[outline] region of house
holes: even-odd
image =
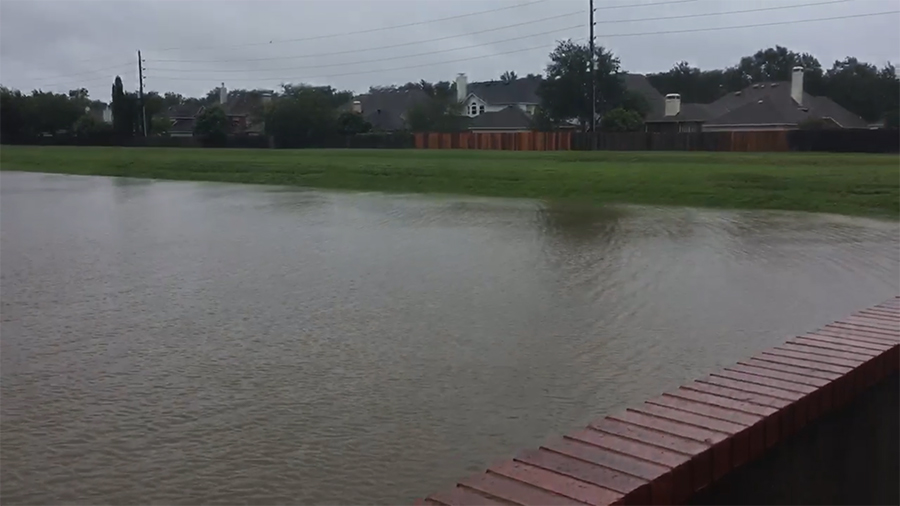
[[[267,90],[260,93],[248,93],[237,96],[229,97],[227,89],[223,82],[219,90],[219,100],[218,104],[224,111],[229,120],[231,133],[241,135],[262,135],[265,130],[265,124],[262,119],[263,109],[271,100],[272,92]],[[170,107],[166,113],[172,124],[169,130],[169,135],[175,137],[188,137],[192,136],[197,117],[206,110],[206,105],[195,103],[188,103]]]
[[[85,110],[86,114],[92,117],[97,123],[102,123],[112,124],[112,110],[110,105],[100,101],[94,101]]]
[[[406,114],[415,105],[428,99],[428,95],[420,89],[399,90],[395,89],[387,89],[383,90],[374,90],[369,93],[357,96],[352,103],[352,111],[362,115],[364,119],[370,123],[375,131],[391,131],[402,130],[406,128]]]
[[[206,108],[200,104],[187,103],[169,107],[166,113],[171,122],[169,130],[169,135],[173,137],[192,137],[196,119]]]
[[[465,128],[472,131],[489,132],[504,132],[527,131],[532,129],[532,117],[540,103],[538,92],[543,76],[529,76],[508,81],[486,81],[469,83],[466,74],[460,73],[456,78],[454,85],[457,100],[461,105],[461,114],[468,119]],[[352,101],[352,111],[360,114],[378,131],[394,131],[406,128],[406,114],[413,106],[428,99],[428,94],[416,88],[400,90],[395,89],[375,90],[357,97]],[[664,108],[664,98],[649,82],[644,75],[637,74],[620,74],[625,88],[643,97],[649,105],[651,114],[661,116]],[[348,110],[351,105],[343,106]]]
[[[543,76],[531,76],[510,81],[494,81],[478,82],[469,84],[465,74],[458,74],[456,81],[457,98],[463,105],[462,113],[471,119],[468,129],[474,131],[508,132],[513,131],[524,131],[532,129],[531,119],[541,101],[538,92]],[[621,74],[620,78],[626,90],[643,97],[648,104],[650,116],[662,115],[664,107],[664,98],[642,74]]]
[[[794,67],[790,82],[756,83],[736,92],[730,93],[709,104],[682,104],[680,94],[666,94],[663,112],[650,117],[645,121],[648,131],[657,132],[742,131],[790,130],[800,128],[805,123],[812,121],[820,122],[831,128],[842,128],[849,129],[870,127],[866,121],[826,97],[813,96],[803,90],[804,68]]]

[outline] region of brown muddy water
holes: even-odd
[[[633,207],[589,208],[529,201],[334,193],[266,187],[64,176],[5,172],[0,177],[0,278],[2,337],[0,341],[0,498],[3,504],[408,503],[492,462],[609,412],[896,294],[900,284],[897,223],[810,214]]]

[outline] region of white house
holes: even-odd
[[[541,81],[541,76],[533,76],[506,81],[491,81],[468,83],[466,75],[461,73],[456,78],[457,99],[462,105],[462,114],[472,119],[469,129],[483,131],[521,131],[530,129],[531,118],[540,101],[537,91]]]

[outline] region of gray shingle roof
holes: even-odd
[[[816,97],[804,92],[802,108],[792,99],[790,92],[790,82],[776,82],[751,85],[738,92],[730,93],[710,104],[683,104],[680,115],[669,117],[660,114],[648,118],[648,122],[667,122],[704,121],[709,125],[793,125],[812,119],[830,118],[844,128],[864,128],[868,125],[864,120],[826,97]]]
[[[483,113],[472,119],[469,126],[470,129],[525,129],[529,128],[531,124],[531,120],[530,116],[517,106],[509,106],[499,111]]]
[[[166,115],[171,118],[194,118],[205,108],[199,104],[182,104],[175,106],[171,106],[166,110]]]
[[[643,74],[622,74],[620,75],[626,90],[638,94],[644,98],[650,108],[647,115],[648,119],[663,115],[664,111],[665,98],[649,81]]]
[[[195,118],[192,117],[188,118],[182,118],[172,119],[172,124],[169,129],[169,133],[172,134],[182,133],[183,134],[192,134],[195,123]]]
[[[470,82],[467,87],[467,93],[472,93],[488,103],[498,105],[523,103],[528,104],[538,104],[540,100],[537,94],[538,87],[543,79],[539,76],[518,78],[508,83],[501,81]]]
[[[415,105],[428,99],[428,95],[421,90],[414,89],[412,90],[381,90],[357,96],[351,101],[341,106],[338,110],[350,110],[353,101],[358,100],[361,106],[363,117],[372,124],[375,129],[385,131],[402,130],[405,126],[404,118],[408,110]]]
[[[402,130],[405,126],[405,122],[401,116],[395,112],[381,109],[377,109],[371,112],[366,113],[364,108],[363,118],[370,123],[375,130],[382,131],[391,131]]]

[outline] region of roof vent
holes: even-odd
[[[805,112],[809,112],[809,108],[805,107],[800,107],[801,111]]]
[[[742,95],[742,91],[738,91],[734,92],[735,97],[736,96],[738,96]]]
[[[759,84],[755,84],[751,87],[754,89],[758,89],[759,88]]]
[[[773,88],[778,86],[780,84],[776,82],[777,83],[772,83],[771,86]]]
[[[763,83],[764,84],[760,84],[760,88],[765,88],[765,84]]]
[[[763,100],[761,99],[756,103],[761,104],[763,103]]]

